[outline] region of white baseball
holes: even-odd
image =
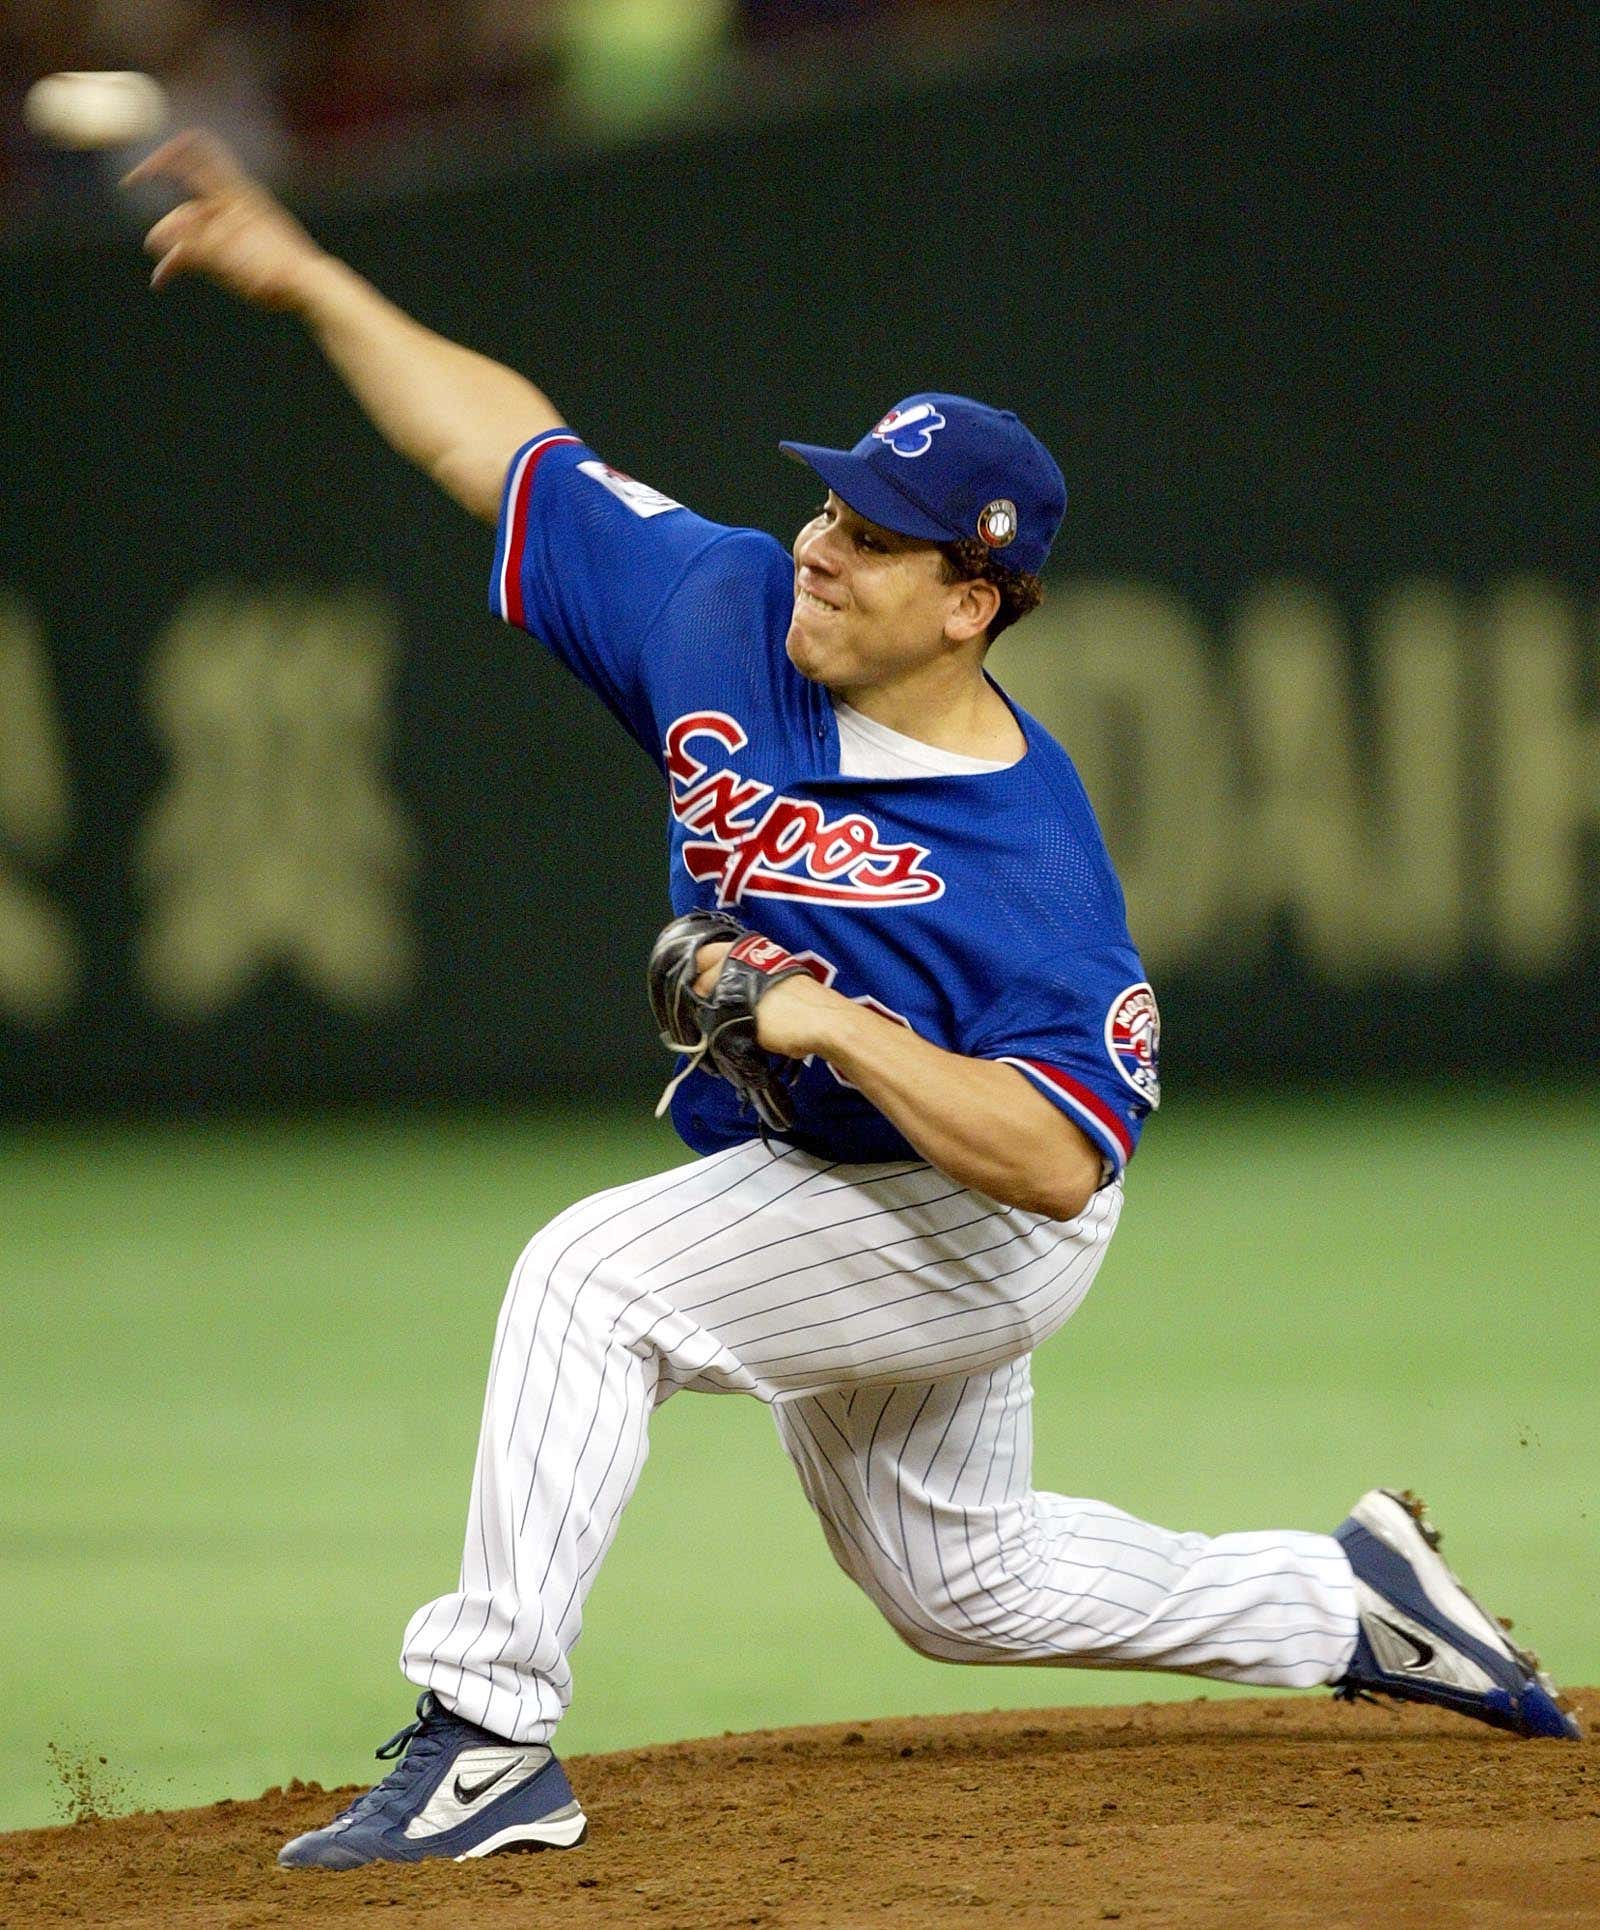
[[[121,146],[150,139],[164,127],[169,112],[166,91],[151,75],[135,71],[104,71],[100,72],[60,72],[44,76],[30,88],[23,106],[24,124],[38,138],[63,149],[88,150]]]

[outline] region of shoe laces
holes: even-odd
[[[395,1768],[333,1820],[381,1816],[392,1817],[403,1808],[415,1784],[432,1769],[445,1745],[441,1718],[445,1713],[431,1691],[424,1691],[416,1704],[416,1718],[375,1750],[375,1759],[387,1761],[400,1758]]]
[[[389,1760],[401,1756],[410,1742],[421,1734],[430,1716],[434,1714],[437,1705],[431,1691],[424,1691],[416,1706],[416,1717],[374,1751],[376,1760]]]

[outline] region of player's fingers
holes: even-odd
[[[184,271],[188,265],[183,246],[179,244],[168,249],[157,262],[151,274],[150,285],[152,289],[158,290]]]
[[[159,146],[122,177],[120,184],[124,189],[151,180],[173,177],[184,179],[192,144],[193,129],[173,137]]]
[[[250,178],[228,145],[208,129],[196,128],[177,138],[187,140],[184,159],[189,175],[201,193],[213,195],[250,185]]]
[[[217,195],[247,184],[249,179],[226,144],[208,130],[194,127],[173,137],[144,159],[122,179],[124,188],[154,179],[173,179],[195,195]]]
[[[697,972],[693,989],[698,997],[707,998],[715,986],[731,944],[722,942],[700,946],[696,954]]]
[[[147,253],[159,256],[164,254],[191,232],[200,214],[198,203],[185,202],[156,222],[146,234],[143,245]]]

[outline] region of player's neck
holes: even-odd
[[[882,726],[935,748],[978,758],[1014,760],[1024,754],[1027,747],[1013,713],[980,671],[957,680],[935,677],[910,678],[883,685],[833,691],[834,699]]]

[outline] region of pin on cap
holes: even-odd
[[[779,444],[785,453],[809,466],[855,512],[880,526],[934,543],[977,538],[989,548],[997,561],[1029,574],[1041,568],[1064,514],[1067,492],[1060,470],[1044,446],[1015,415],[959,396],[925,391],[900,401],[848,452],[790,441]]]
[[[1001,498],[987,504],[978,519],[977,534],[984,543],[993,548],[1004,548],[1014,541],[1018,530],[1017,506],[1011,500]]]

